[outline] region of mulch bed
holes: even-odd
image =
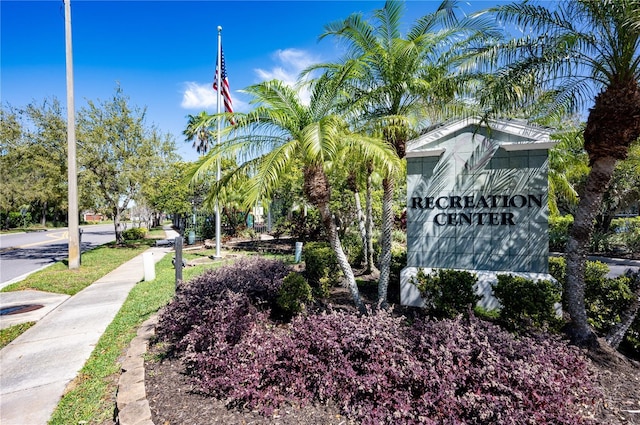
[[[151,409],[153,422],[157,425],[203,425],[214,424],[237,425],[261,424],[300,425],[352,425],[356,423],[341,415],[337,405],[291,406],[276,411],[273,417],[265,417],[254,411],[228,408],[224,400],[218,400],[199,394],[185,373],[184,367],[179,360],[171,358],[162,358],[162,348],[152,345],[145,361],[147,399]],[[630,360],[603,344],[601,348],[584,354],[591,360],[593,373],[604,394],[603,400],[599,400],[590,410],[597,423],[614,425],[623,424],[640,424],[640,364]],[[279,240],[268,243],[253,241],[242,242],[236,244],[238,250],[255,250],[257,244],[261,246],[260,252],[276,252],[283,249],[285,253],[293,253],[293,241]],[[334,288],[330,300],[334,308],[350,310],[354,309],[350,295],[344,288]],[[376,293],[375,285],[365,285],[361,294],[364,300],[370,303],[375,299]],[[407,308],[398,308],[398,314],[408,314]]]

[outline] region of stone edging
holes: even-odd
[[[131,342],[121,366],[122,373],[119,379],[116,400],[116,425],[154,425],[151,415],[151,411],[146,397],[144,360],[143,356],[147,350],[149,340],[155,333],[155,326],[158,321],[157,313],[147,320],[138,328],[137,335]]]

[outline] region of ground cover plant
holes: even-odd
[[[273,314],[280,286],[290,270],[278,261],[253,258],[207,273],[180,287],[175,298],[160,315],[156,342],[170,358],[180,358],[197,392],[225,401],[228,407],[255,410],[268,416],[288,405],[334,404],[352,420],[365,424],[393,423],[474,424],[505,423],[590,423],[584,410],[600,396],[589,375],[586,361],[577,350],[552,337],[531,335],[516,337],[497,326],[474,317],[434,320],[421,317],[404,317],[385,310],[363,315],[351,310],[312,307],[288,322]]]

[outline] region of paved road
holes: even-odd
[[[0,235],[0,288],[4,287],[17,279],[68,257],[68,228],[60,228],[41,232],[34,232]],[[82,226],[81,250],[84,252],[95,247],[115,240],[115,234],[113,224]]]
[[[587,258],[592,261],[598,261],[603,262],[607,264],[610,270],[607,276],[611,278],[624,274],[626,270],[630,269],[636,271],[640,270],[640,260],[631,260],[627,259],[611,258],[595,256],[591,256]]]

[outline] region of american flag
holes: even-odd
[[[224,100],[224,104],[225,112],[231,113],[233,112],[232,103],[226,69],[225,63],[224,54],[221,47],[221,56],[220,60],[221,68],[221,72],[220,77],[222,88],[221,94]],[[219,71],[216,68],[216,73],[213,84],[213,89],[217,91],[218,90],[217,83],[218,79],[217,76]],[[233,126],[236,122],[232,119],[230,121]]]

